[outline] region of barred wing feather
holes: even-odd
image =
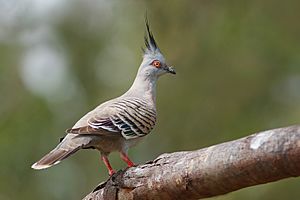
[[[90,133],[94,134],[101,133],[101,130],[105,130],[111,132],[111,134],[117,133],[121,133],[123,137],[127,139],[131,139],[144,136],[148,134],[153,128],[155,124],[156,118],[156,114],[155,110],[149,108],[146,103],[138,99],[125,99],[123,100],[112,103],[109,107],[115,110],[114,114],[108,117],[102,118],[98,116],[91,117],[88,121],[88,126],[69,130],[69,133],[74,133],[85,134]],[[84,133],[87,129],[88,133]]]

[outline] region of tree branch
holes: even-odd
[[[211,197],[231,192],[242,188],[279,180],[284,178],[300,176],[300,126],[292,126],[288,127],[261,132],[236,140],[216,145],[206,148],[194,151],[177,152],[168,154],[164,154],[160,156],[153,161],[120,171],[101,184],[92,192],[83,200],[107,200],[114,199],[123,200],[140,199],[138,200],[157,199],[169,200],[180,199],[195,199]]]

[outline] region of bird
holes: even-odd
[[[100,151],[100,157],[108,170],[109,175],[112,176],[115,172],[110,163],[108,157],[111,152],[119,152],[121,159],[126,162],[128,167],[136,166],[128,156],[128,152],[129,148],[137,144],[142,139],[151,132],[155,125],[157,120],[156,101],[156,87],[158,78],[165,74],[176,74],[174,67],[168,65],[164,56],[158,46],[150,29],[150,26],[147,18],[145,18],[145,32],[144,39],[145,47],[142,48],[142,61],[139,67],[135,78],[132,85],[124,94],[116,98],[107,101],[101,104],[86,114],[71,128],[66,130],[66,135],[55,148],[30,167],[37,170],[49,168],[59,163],[81,149],[95,149]]]

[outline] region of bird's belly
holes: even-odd
[[[97,138],[94,139],[92,146],[97,149],[101,152],[107,154],[114,151],[127,151],[128,149],[129,148],[137,144],[137,143],[141,138],[142,137],[131,139],[129,139],[129,140],[119,136],[117,137],[113,137],[101,136]]]

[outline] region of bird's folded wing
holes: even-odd
[[[127,139],[131,139],[139,137],[144,136],[150,132],[153,128],[155,124],[156,115],[155,111],[148,110],[143,108],[142,104],[137,104],[137,102],[133,101],[124,100],[124,101],[117,102],[111,105],[110,104],[110,108],[116,110],[109,116],[103,117],[97,115],[90,117],[87,121],[87,125],[85,126],[73,129],[68,129],[66,133],[81,134],[105,134],[103,133],[116,134],[121,133],[123,137]]]
[[[86,126],[84,126],[76,128],[71,128],[66,130],[66,133],[79,134],[97,134],[101,135],[101,134],[105,135],[110,134],[110,132],[119,132],[121,131],[117,130],[111,122],[109,118],[107,118],[99,120],[95,120],[94,118],[90,118],[88,121]],[[108,130],[109,132],[107,132]]]

